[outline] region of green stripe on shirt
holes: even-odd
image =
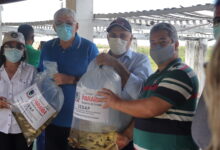
[[[193,141],[191,136],[187,136],[173,135],[167,134],[153,133],[139,130],[135,128],[134,131],[134,144],[135,144],[147,150],[198,150],[198,148]]]

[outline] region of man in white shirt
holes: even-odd
[[[96,61],[97,65],[105,65],[113,67],[116,72],[118,73],[121,78],[122,84],[122,98],[127,99],[125,100],[137,99],[140,92],[142,88],[144,83],[151,74],[152,72],[150,62],[147,56],[143,54],[134,51],[130,48],[133,37],[132,33],[132,29],[130,23],[126,19],[119,17],[111,22],[107,29],[107,37],[110,49],[108,53],[103,53],[97,56]],[[132,140],[132,133],[133,125],[134,124],[130,123],[129,127],[118,135],[117,142],[119,149],[128,150],[134,150],[131,140]],[[131,121],[132,117],[128,115],[123,114],[123,118],[126,118],[127,122]]]

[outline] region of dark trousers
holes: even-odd
[[[133,141],[131,141],[127,146],[122,149],[123,150],[134,150]]]
[[[37,150],[45,150],[45,131],[43,131],[37,138]]]
[[[32,145],[29,147],[28,147],[25,139],[22,133],[18,134],[7,134],[0,132],[0,150],[32,150]]]
[[[54,125],[50,125],[46,128],[45,133],[45,150],[70,150],[70,145],[69,147],[67,139],[68,137],[70,132],[70,128],[67,128]]]

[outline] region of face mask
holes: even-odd
[[[156,46],[155,48],[150,49],[150,55],[155,62],[155,63],[159,65],[160,64],[162,64],[174,56],[174,47],[172,45],[168,45],[167,47]]]
[[[111,52],[116,55],[120,55],[126,52],[127,49],[126,48],[128,41],[123,40],[119,38],[109,38],[108,42],[110,47]]]
[[[220,24],[219,24],[213,27],[213,33],[216,40],[220,38]]]
[[[73,26],[63,23],[62,25],[59,25],[54,28],[56,28],[56,32],[59,38],[63,41],[67,41],[74,37],[76,35],[73,35]]]
[[[7,60],[13,63],[15,63],[19,61],[20,61],[21,57],[22,58],[24,51],[19,50],[15,48],[5,48],[4,53],[5,56]]]

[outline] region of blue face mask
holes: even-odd
[[[220,24],[219,24],[213,27],[213,33],[216,40],[220,38]]]
[[[56,31],[57,34],[59,38],[63,41],[67,41],[74,37],[76,35],[73,35],[73,29],[74,31],[73,26],[63,23],[64,24],[59,25],[55,27]]]
[[[24,51],[23,50],[19,50],[15,48],[5,48],[4,50],[4,54],[6,58],[9,62],[16,63],[20,61],[23,55]]]
[[[155,62],[155,63],[159,65],[162,64],[174,56],[174,47],[171,45],[166,46],[168,47],[162,47],[158,45],[159,46],[154,47],[156,48],[151,48],[150,51],[150,55]]]

